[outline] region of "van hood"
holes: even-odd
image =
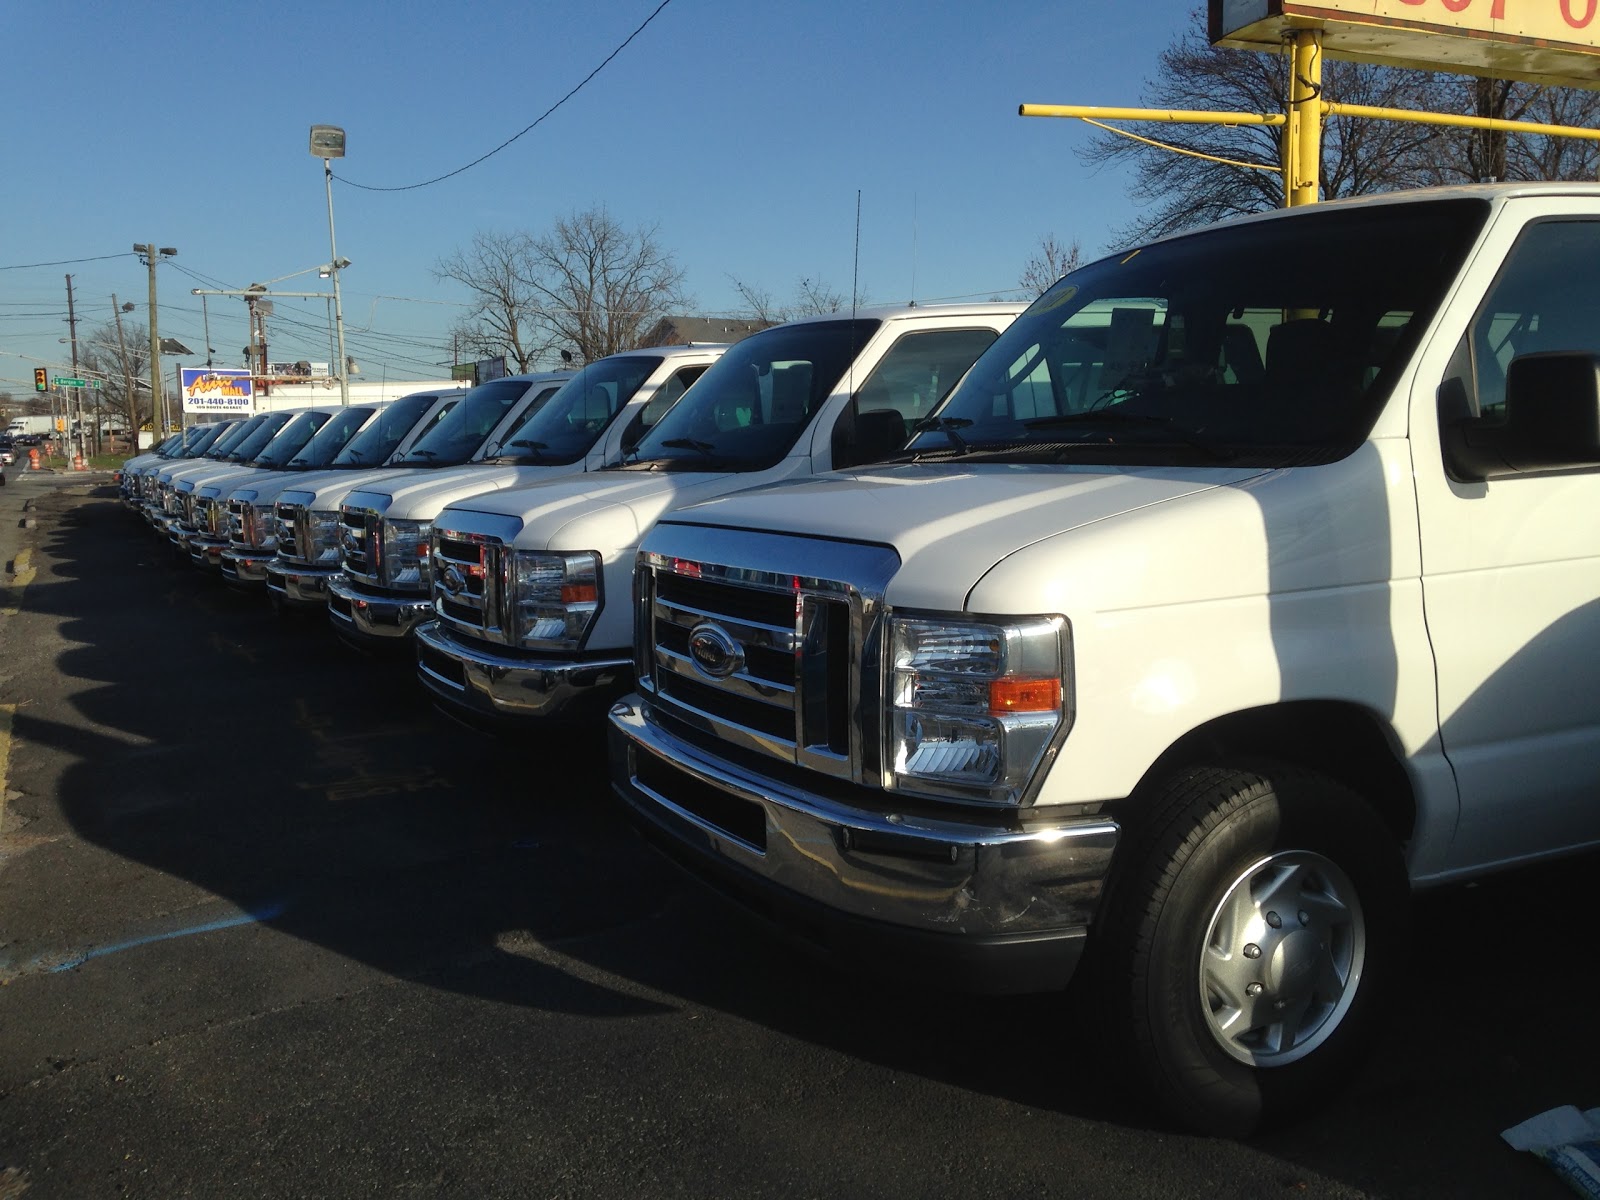
[[[1220,489],[1232,489],[1269,473],[1257,468],[1179,468],[940,463],[868,468],[763,486],[670,511],[661,518],[660,526],[713,526],[891,546],[901,559],[891,590],[890,602],[905,606],[958,607],[974,598],[971,589],[1000,563],[1037,543],[1106,529],[1121,539],[1131,514]]]
[[[568,478],[574,470],[581,470],[581,465],[540,467],[525,465],[491,465],[479,463],[444,469],[429,469],[376,483],[365,483],[342,502],[351,506],[370,509],[395,519],[431,521],[449,504],[476,494],[527,485],[544,478]]]
[[[322,473],[298,475],[278,496],[278,502],[305,505],[319,511],[334,511],[342,504],[351,492],[359,488],[376,486],[388,480],[417,473],[415,468],[341,467]]]
[[[435,527],[493,533],[521,549],[557,551],[597,550],[607,557],[633,550],[642,534],[669,508],[721,495],[747,485],[748,475],[724,472],[647,472],[607,470],[574,477],[569,476],[464,498],[451,504],[435,518]]]

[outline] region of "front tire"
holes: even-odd
[[[1404,865],[1394,836],[1360,797],[1323,776],[1290,768],[1246,770],[1212,767],[1187,770],[1160,787],[1124,851],[1127,868],[1113,883],[1107,916],[1097,934],[1103,1001],[1123,1032],[1151,1098],[1183,1125],[1207,1133],[1245,1137],[1267,1124],[1301,1114],[1332,1096],[1372,1048],[1377,1019],[1399,979],[1409,899]]]

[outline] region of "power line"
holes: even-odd
[[[522,137],[559,109],[614,59],[624,49],[667,7],[671,0],[662,0],[655,10],[595,68],[564,96],[526,127],[487,153],[457,169],[422,182],[409,185],[383,187],[358,183],[340,176],[334,175],[341,183],[364,190],[379,192],[398,192],[423,188],[460,174],[485,161]]]
[[[133,256],[132,252],[124,252],[117,254],[46,262],[22,264],[0,265],[0,270],[10,270],[57,266],[99,261]]]

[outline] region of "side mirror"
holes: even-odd
[[[909,437],[904,418],[894,409],[859,410],[858,398],[853,398],[835,428],[832,441],[832,468],[837,469],[877,462],[903,449]]]
[[[1544,351],[1514,358],[1507,372],[1504,422],[1491,423],[1482,418],[1459,416],[1461,404],[1441,388],[1441,414],[1447,467],[1455,478],[1478,481],[1537,472],[1566,470],[1600,465],[1600,354]]]

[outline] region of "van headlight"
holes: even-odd
[[[1038,770],[1059,743],[1070,722],[1070,632],[1063,617],[1044,616],[1004,622],[896,616],[889,619],[885,735],[887,784],[893,790],[986,803],[1014,805],[1025,803]]]
[[[340,539],[342,524],[340,513],[335,510],[323,510],[309,509],[305,513],[307,535],[306,544],[302,551],[303,556],[313,563],[319,565],[337,567],[340,561],[341,549]]]
[[[512,549],[509,566],[510,597],[508,617],[512,644],[527,649],[578,650],[600,608],[600,556],[595,553],[549,553]]]
[[[382,551],[385,574],[388,584],[398,589],[412,591],[427,591],[431,585],[431,569],[429,559],[429,545],[432,522],[426,521],[384,519],[382,523]]]

